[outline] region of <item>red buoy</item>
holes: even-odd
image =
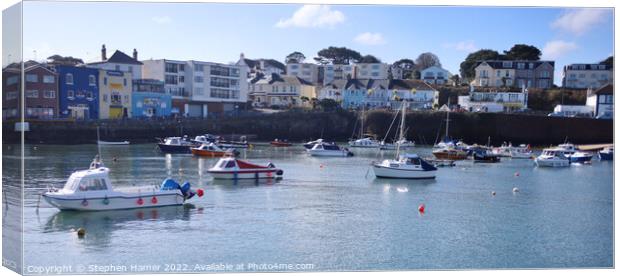
[[[418,210],[420,213],[424,213],[425,211],[425,206],[424,204],[420,204],[418,208]]]
[[[203,189],[198,189],[197,191],[197,195],[200,197],[201,197],[205,194],[204,193]]]
[[[136,203],[138,204],[136,205],[143,205],[144,202],[142,198],[139,198]]]
[[[154,195],[151,200],[152,205],[153,204],[157,204],[158,202],[158,200]]]

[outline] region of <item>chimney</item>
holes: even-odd
[[[136,49],[134,47],[133,52],[133,57],[137,62],[138,58],[138,53]]]
[[[106,48],[104,43],[102,46],[101,52],[101,56],[102,60],[103,61],[107,60],[106,53]]]
[[[245,57],[244,58],[244,53],[241,53],[240,55],[240,59],[244,59]]]

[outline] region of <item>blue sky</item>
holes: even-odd
[[[390,63],[402,58],[414,59],[422,52],[432,52],[439,56],[442,65],[453,73],[458,73],[459,65],[470,52],[480,49],[508,50],[512,45],[519,43],[534,45],[543,51],[543,58],[556,61],[556,83],[560,82],[559,76],[562,66],[569,63],[581,63],[597,62],[613,54],[613,14],[611,9],[446,7],[429,7],[374,5],[333,5],[325,6],[290,4],[263,4],[151,3],[111,3],[24,2],[24,58],[35,58],[42,59],[52,54],[71,55],[91,62],[99,58],[101,44],[106,44],[109,54],[117,49],[130,54],[133,48],[137,48],[140,59],[161,58],[185,60],[189,59],[228,63],[238,60],[241,51],[249,58],[274,58],[282,61],[286,55],[294,51],[301,51],[311,60],[320,49],[330,46],[343,46],[354,49],[364,54],[371,54]]]

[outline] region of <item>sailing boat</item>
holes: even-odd
[[[416,154],[409,154],[405,153],[401,155],[401,149],[400,144],[397,143],[395,158],[393,159],[387,159],[379,163],[373,163],[372,166],[376,177],[381,178],[421,179],[435,179],[437,168],[424,160]],[[404,134],[405,112],[406,102],[402,101],[402,110],[401,119],[399,140],[404,140]]]
[[[435,150],[433,150],[433,154],[437,159],[444,160],[463,160],[467,158],[467,152],[457,148],[457,146],[454,141],[449,141],[449,115],[450,111],[447,111],[446,127],[446,131],[444,141],[440,142],[434,146]]]
[[[365,104],[362,110],[361,123],[359,138],[360,139],[349,141],[349,143],[348,143],[350,147],[373,148],[378,148],[380,145],[379,141],[376,141],[373,137],[368,135],[364,135],[364,130],[365,108]]]

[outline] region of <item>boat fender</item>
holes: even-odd
[[[141,198],[139,198],[136,202],[137,205],[143,205],[144,204],[144,200]]]
[[[425,210],[425,204],[420,204],[418,207],[418,211],[422,214],[424,214]]]
[[[277,170],[276,173],[276,175],[281,176],[283,175],[283,170]]]
[[[86,207],[87,205],[88,207],[89,203],[86,199],[83,199],[82,203],[81,201],[81,205]]]
[[[109,205],[110,202],[107,196],[108,195],[106,195],[103,200],[102,203],[105,205]]]
[[[151,203],[153,204],[157,204],[158,202],[158,200],[156,196],[153,196],[151,199]]]

